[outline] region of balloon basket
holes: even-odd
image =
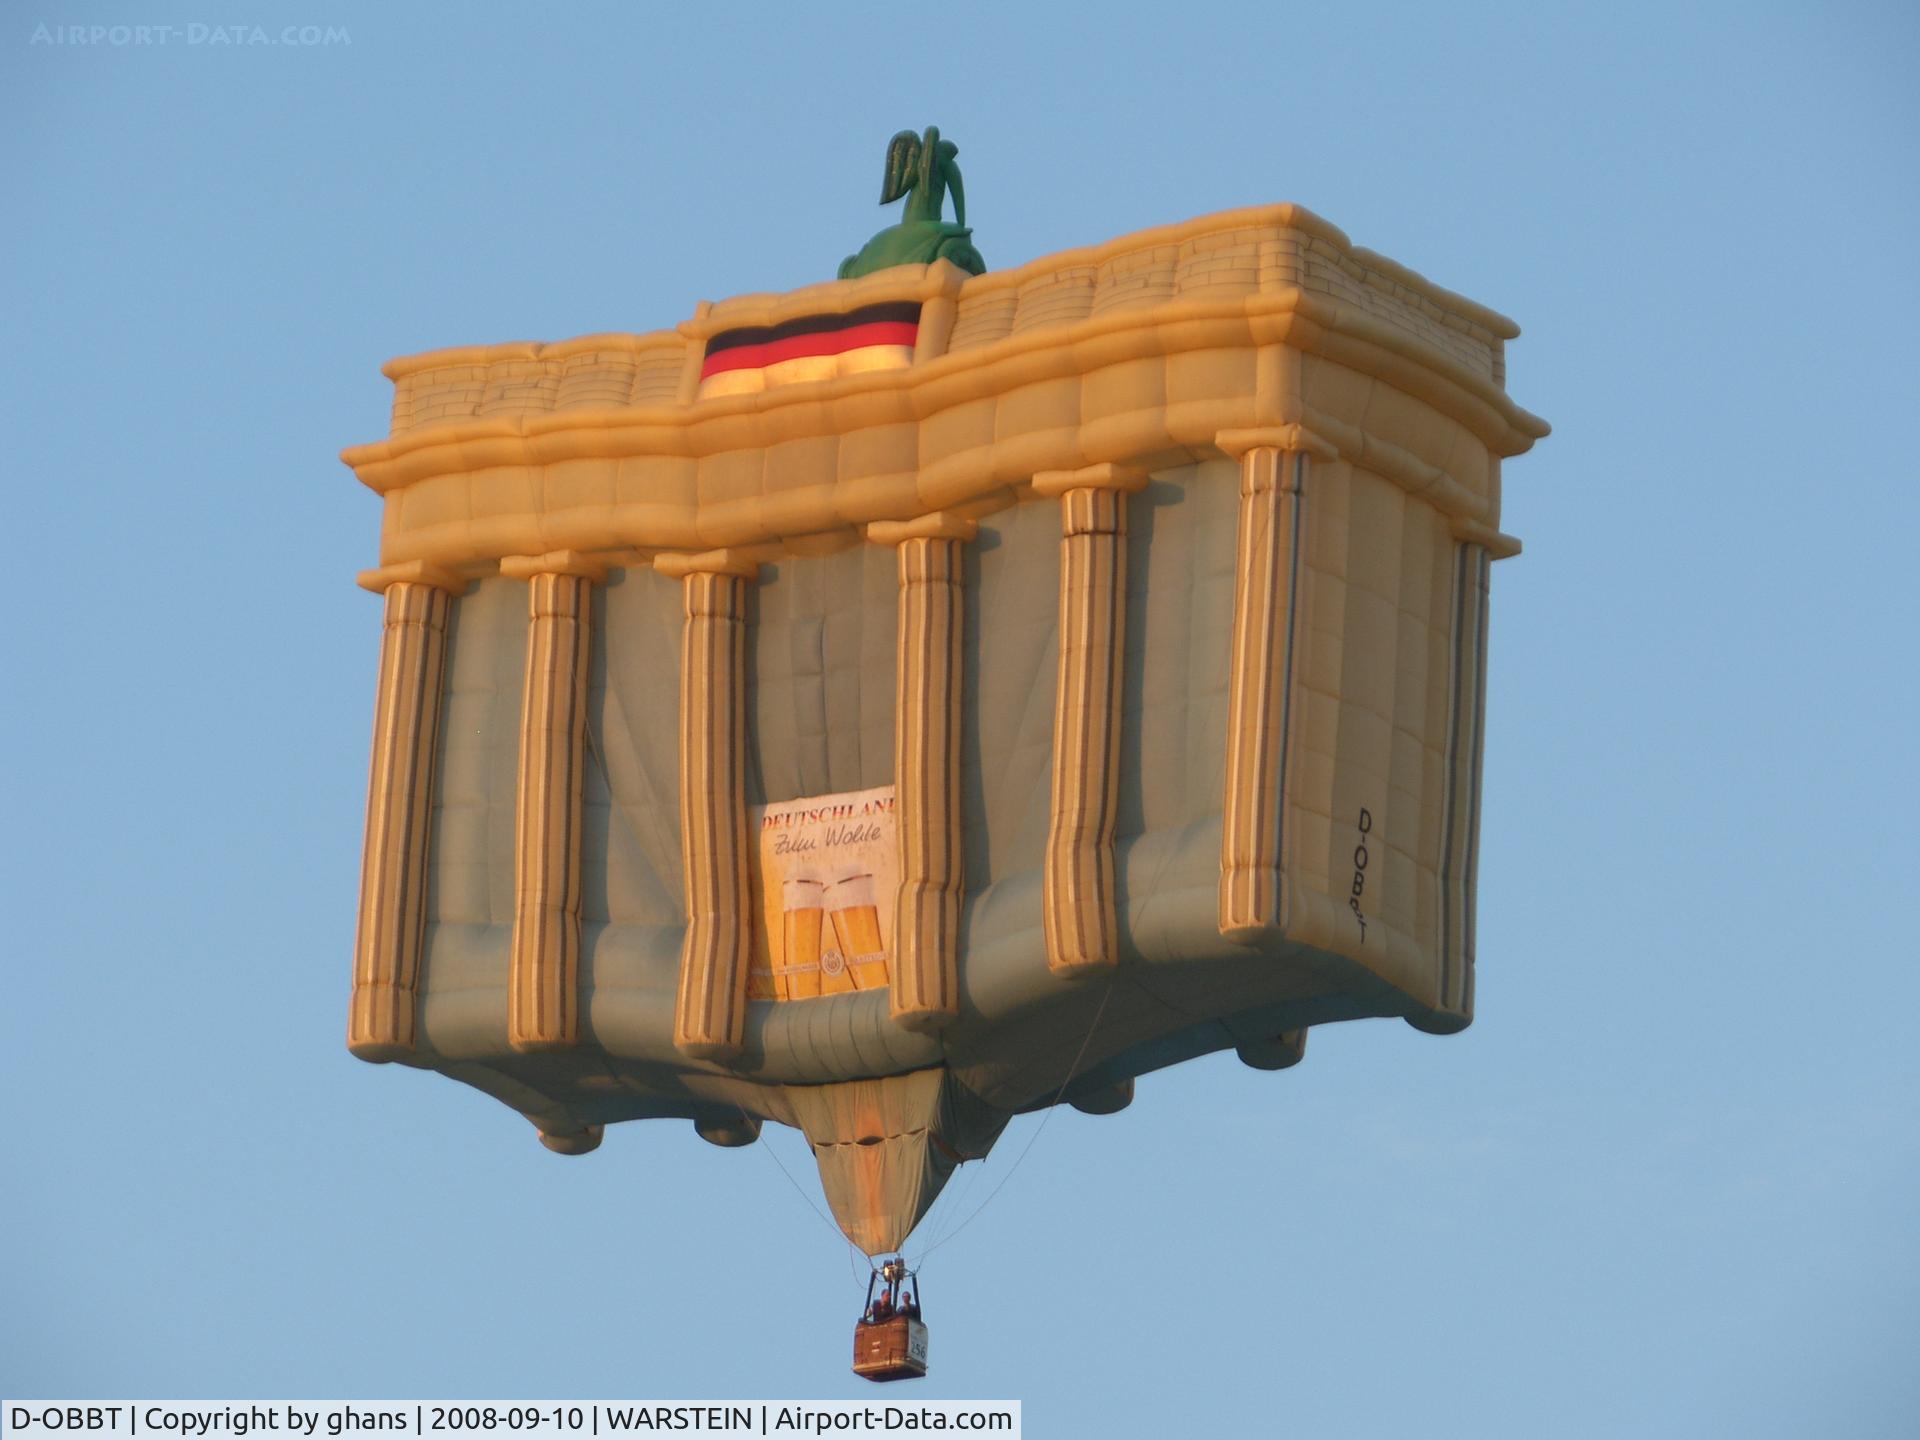
[[[859,1321],[855,1327],[853,1373],[875,1382],[886,1382],[924,1377],[927,1369],[928,1331],[924,1322],[901,1315],[882,1321]]]

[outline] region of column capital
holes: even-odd
[[[671,578],[684,579],[691,575],[704,573],[730,575],[757,582],[761,561],[754,553],[740,548],[727,547],[697,553],[667,552],[655,556],[653,560],[654,569]]]
[[[505,577],[529,580],[541,574],[567,575],[602,583],[612,565],[607,557],[570,550],[557,550],[538,555],[516,555],[501,557],[500,572]]]
[[[1140,466],[1108,462],[1069,470],[1043,471],[1035,474],[1031,483],[1036,493],[1045,496],[1055,496],[1081,489],[1111,490],[1131,494],[1145,488],[1149,478],[1147,470]]]
[[[1491,526],[1470,519],[1456,518],[1451,523],[1452,534],[1458,540],[1486,547],[1493,559],[1505,559],[1522,554],[1522,542],[1516,537],[1504,533]]]
[[[1307,453],[1318,459],[1330,461],[1339,458],[1339,450],[1332,442],[1302,424],[1291,423],[1278,426],[1222,430],[1215,435],[1215,446],[1231,458],[1241,458],[1252,450],[1263,449]]]
[[[970,541],[977,537],[978,521],[953,511],[937,511],[906,521],[872,521],[865,527],[867,539],[874,544],[896,546],[914,539],[942,539]]]
[[[469,579],[453,571],[422,560],[413,560],[359,572],[356,578],[358,586],[377,594],[383,594],[394,585],[402,583],[425,584],[456,597],[464,593],[471,583]]]

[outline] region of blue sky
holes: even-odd
[[[1030,1434],[1907,1435],[1920,1431],[1920,946],[1915,945],[1916,475],[1920,14],[1905,6],[890,6],[256,7],[98,3],[11,6],[0,24],[0,151],[13,200],[0,237],[1,388],[13,606],[4,634],[6,989],[0,1008],[0,1394],[79,1396],[841,1396],[858,1286],[843,1247],[781,1175],[818,1190],[799,1137],[721,1153],[677,1123],[624,1127],[584,1161],[547,1156],[512,1113],[444,1079],[353,1062],[342,1043],[379,616],[351,576],[374,559],[379,508],[335,456],[386,431],[389,356],[444,345],[670,327],[702,299],[818,281],[887,218],[872,202],[886,137],[934,122],[960,144],[975,238],[994,267],[1216,209],[1293,199],[1394,258],[1519,320],[1509,388],[1556,433],[1507,468],[1505,525],[1528,549],[1494,571],[1477,1024],[1443,1041],[1386,1021],[1316,1030],[1304,1066],[1269,1076],[1220,1055],[1148,1078],[1123,1114],[1022,1120],[934,1225],[968,1223],[927,1267],[937,1395],[1021,1398]],[[510,1260],[515,1234],[568,1216],[572,1279],[538,1283]],[[36,28],[123,23],[188,29],[167,44],[36,44]],[[345,44],[213,44],[188,26],[341,27]]]

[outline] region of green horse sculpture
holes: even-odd
[[[857,254],[845,258],[838,270],[839,279],[851,279],[890,267],[944,259],[974,275],[986,271],[984,259],[970,241],[971,231],[965,224],[964,194],[955,143],[941,138],[937,127],[929,126],[922,137],[905,130],[892,137],[887,150],[881,205],[889,204],[905,195],[907,202],[901,222],[877,233]],[[941,219],[945,195],[951,188],[956,218],[952,223]]]

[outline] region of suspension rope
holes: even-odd
[[[1077,1071],[1103,1016],[1114,989],[1114,976],[1110,973],[1105,992],[1071,1065],[1039,1125],[1033,1132],[1012,1166],[976,1209],[942,1238],[921,1252],[915,1267],[934,1251],[958,1236],[990,1205],[1023,1163],[1046,1128]]]
[[[963,1232],[991,1204],[1026,1159],[1045,1130],[1079,1068],[1110,1001],[1119,972],[1111,972],[1101,1000],[1067,1072],[1041,1120],[1012,1165],[977,1208],[954,1224],[962,1200],[970,1194],[984,1168],[985,1157],[981,1157],[980,1168],[970,1175],[942,1218],[951,1227],[929,1244],[908,1267],[915,1273],[927,1257]],[[870,1256],[865,1256],[795,1179],[764,1135],[757,1142],[796,1194],[846,1248],[853,1281],[857,1288],[861,1281],[856,1257],[867,1260],[870,1274],[879,1268]],[[607,787],[610,809],[617,813],[632,839],[640,839],[614,791],[613,778],[589,717],[584,727],[588,753]],[[736,1103],[735,1108],[750,1127],[756,1118]]]
[[[967,1171],[958,1185],[945,1187],[931,1209],[928,1218],[935,1221],[928,1228],[925,1238],[928,1243],[919,1253],[921,1259],[951,1231],[956,1221],[966,1207],[965,1203],[971,1196],[985,1167],[984,1157],[971,1162],[962,1160],[959,1167],[963,1171],[969,1162],[974,1167]]]
[[[861,1254],[836,1223],[819,1208],[786,1167],[769,1141],[763,1136],[756,1141],[756,1146],[767,1154],[790,1186],[822,1222],[846,1248],[855,1285],[861,1280],[854,1262],[855,1255],[867,1260],[872,1269],[871,1259]],[[749,1125],[754,1123],[754,1117],[736,1103],[735,1108]]]

